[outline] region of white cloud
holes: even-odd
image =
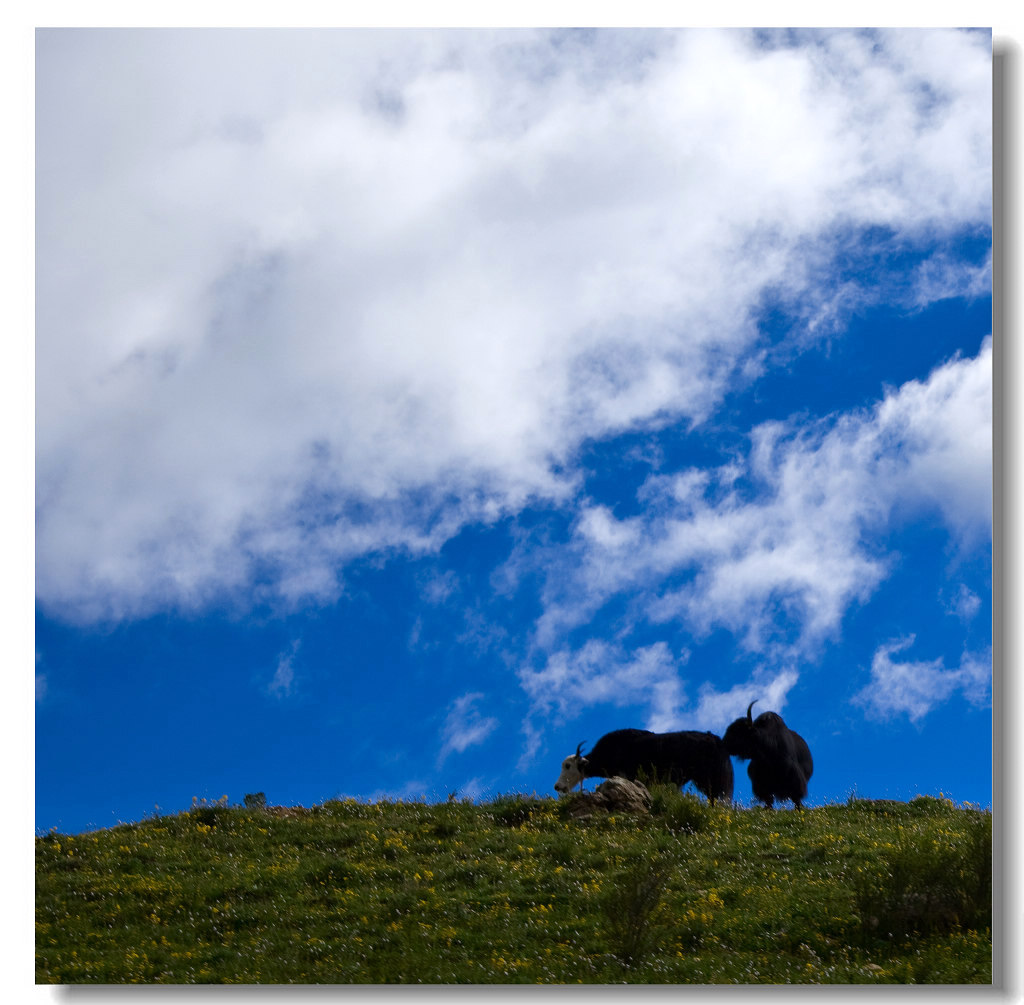
[[[992,504],[992,345],[989,337],[976,359],[957,361],[935,371],[926,381],[912,381],[888,396],[878,411],[876,441],[887,454],[886,476],[891,478],[890,494],[901,502],[938,508],[947,524],[965,541],[973,543],[991,534]]]
[[[702,422],[736,380],[757,372],[755,311],[765,293],[792,298],[823,278],[835,235],[871,225],[891,228],[906,243],[988,224],[990,59],[986,37],[957,32],[809,34],[802,48],[761,48],[746,33],[344,32],[56,32],[41,33],[38,58],[37,593],[46,610],[82,620],[139,616],[167,606],[195,610],[227,597],[288,603],[337,597],[346,561],[371,551],[433,551],[468,521],[490,521],[533,500],[564,501],[579,482],[572,460],[581,441],[672,417]],[[955,459],[930,442],[915,477],[938,484]],[[818,616],[822,625],[870,570],[838,566],[839,590]],[[766,574],[753,558],[730,574],[756,593]],[[799,590],[809,557],[798,548],[784,555]],[[974,505],[946,484],[943,506]]]
[[[734,686],[726,691],[718,691],[710,682],[701,686],[696,714],[697,721],[707,724],[707,728],[723,732],[732,721],[745,715],[747,707],[753,702],[757,703],[755,715],[763,711],[775,711],[781,714],[785,706],[788,693],[798,681],[800,673],[789,667],[774,674],[757,674],[754,679]]]
[[[491,793],[494,784],[493,780],[473,777],[466,780],[454,790],[457,798],[461,800],[468,799],[472,801],[477,801],[481,800]]]
[[[981,706],[988,700],[991,677],[991,653],[981,656],[965,653],[958,668],[947,668],[942,660],[896,662],[894,654],[905,652],[913,646],[915,638],[911,636],[882,645],[874,654],[871,670],[871,682],[855,696],[854,701],[875,717],[887,719],[904,714],[916,724],[936,706],[946,702],[955,691],[962,691],[965,698],[973,704]]]
[[[592,638],[575,650],[566,647],[548,655],[540,669],[522,668],[519,674],[520,683],[531,702],[530,714],[523,720],[524,746],[518,767],[521,771],[532,763],[541,746],[542,736],[536,720],[554,716],[563,724],[593,705],[647,708],[641,726],[656,732],[690,729],[724,731],[728,724],[744,713],[749,702],[757,701],[763,710],[783,711],[789,693],[800,677],[794,668],[758,671],[750,680],[720,692],[708,681],[700,686],[696,702],[688,702],[680,670],[688,655],[676,659],[663,641],[631,650]]]
[[[533,642],[546,661],[541,669],[520,672],[520,681],[536,712],[565,717],[590,704],[649,704],[651,729],[723,728],[753,700],[778,711],[800,676],[793,664],[815,658],[823,642],[836,637],[850,605],[865,602],[890,571],[886,540],[894,524],[926,508],[938,515],[956,541],[988,540],[991,515],[991,339],[974,359],[953,359],[926,378],[890,391],[874,408],[841,415],[806,429],[783,423],[766,424],[753,431],[749,453],[718,469],[652,476],[642,489],[643,514],[620,521],[601,505],[582,510],[568,547],[546,551],[538,561],[547,576]],[[682,626],[698,640],[723,627],[763,662],[754,678],[720,693],[710,682],[701,686],[696,704],[688,708],[668,645],[660,641],[628,656],[628,637],[639,624]],[[905,710],[915,721],[956,689],[977,702],[989,669],[968,656],[958,670],[947,670],[940,664],[895,664],[888,658],[897,646],[879,650],[873,673],[877,679],[860,700],[877,715]],[[570,632],[588,624],[613,599],[621,610],[610,625],[618,644],[592,639],[572,648],[564,646]],[[981,605],[976,595],[962,587],[955,609],[966,620]]]
[[[479,692],[465,694],[456,700],[451,707],[441,732],[442,743],[437,762],[439,767],[452,752],[463,753],[468,747],[482,744],[499,724],[496,717],[483,717],[476,706],[485,696]]]
[[[587,622],[611,598],[622,595],[633,597],[623,624],[680,622],[699,639],[720,627],[734,633],[749,650],[780,659],[811,653],[823,640],[834,637],[849,606],[866,600],[890,570],[883,540],[895,522],[928,509],[940,517],[957,541],[986,540],[991,528],[991,340],[986,340],[976,358],[952,360],[926,378],[891,391],[875,408],[837,416],[808,428],[769,422],[753,431],[748,455],[717,469],[651,476],[642,491],[644,514],[619,522],[602,506],[583,510],[565,554],[546,554],[545,609],[536,626],[537,645],[550,649],[569,630]]]
[[[682,710],[686,700],[678,667],[687,657],[676,658],[663,641],[628,652],[603,640],[592,639],[577,650],[561,649],[548,655],[540,669],[525,667],[518,672],[521,685],[536,709],[544,713],[555,711],[563,718],[572,718],[589,705],[608,704],[618,707],[641,705],[648,707],[645,728],[660,731],[682,728]]]
[[[420,577],[418,583],[421,596],[430,604],[436,606],[445,605],[459,590],[458,576],[450,570],[442,573],[426,574]]]
[[[385,802],[402,802],[425,801],[432,796],[436,800],[440,794],[434,784],[422,778],[414,778],[395,788],[378,788],[364,795],[355,795],[347,797],[370,803]],[[347,798],[344,794],[340,798]]]
[[[948,610],[953,613],[965,623],[972,621],[977,614],[981,607],[982,599],[964,584],[960,584],[955,595],[952,600],[947,606]]]
[[[916,269],[915,276],[916,289],[914,295],[914,305],[923,307],[944,299],[959,297],[973,298],[987,295],[991,290],[991,252],[982,264],[958,261],[944,254],[926,260]]]
[[[281,653],[272,679],[266,688],[266,693],[272,697],[283,699],[293,695],[295,687],[294,661],[300,646],[300,641],[296,640],[286,651]]]

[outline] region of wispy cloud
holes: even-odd
[[[537,710],[565,715],[595,702],[647,705],[653,728],[679,728],[684,721],[705,727],[727,723],[752,699],[778,709],[799,677],[795,667],[818,657],[825,642],[836,639],[849,608],[866,602],[887,576],[896,557],[885,549],[894,525],[924,511],[945,525],[954,541],[984,540],[990,529],[991,343],[987,339],[975,359],[953,359],[926,378],[892,390],[873,408],[831,417],[810,427],[784,423],[768,423],[753,430],[748,453],[719,468],[652,475],[641,490],[644,506],[639,516],[617,519],[606,506],[593,505],[581,512],[570,542],[537,558],[547,577],[534,638],[544,666],[520,672],[521,684]],[[677,663],[664,643],[646,644],[630,658],[628,641],[640,627],[685,628],[695,641],[723,628],[762,663],[755,677],[723,694],[705,684],[698,702],[685,709]],[[617,646],[597,638],[568,647],[565,640],[610,609]],[[979,599],[968,592],[957,603],[965,615]]]
[[[463,753],[468,747],[482,744],[499,725],[496,717],[482,715],[477,706],[484,698],[483,692],[466,693],[456,700],[450,708],[444,725],[441,732],[441,746],[437,760],[438,767],[453,753]]]
[[[556,711],[562,720],[574,718],[586,707],[597,704],[616,706],[646,705],[649,709],[646,727],[656,731],[680,728],[682,709],[686,702],[679,670],[687,658],[674,656],[663,641],[629,651],[602,640],[591,640],[577,650],[563,649],[550,654],[540,668],[522,668],[519,673],[520,682],[536,708],[544,712]]]
[[[873,656],[871,671],[871,682],[855,696],[854,701],[874,717],[884,719],[905,715],[916,724],[935,707],[947,701],[958,690],[974,705],[983,706],[989,699],[991,676],[991,653],[980,655],[965,653],[958,667],[947,668],[942,659],[896,661],[893,656],[913,648],[915,637],[911,636],[882,645]]]
[[[458,788],[453,790],[459,799],[468,799],[473,801],[480,800],[492,791],[493,782],[489,782],[479,777],[473,777],[463,782]]]
[[[754,314],[768,293],[782,300],[837,288],[831,264],[838,234],[894,233],[900,250],[988,225],[990,57],[986,36],[963,32],[829,32],[800,35],[800,48],[743,32],[626,32],[162,33],[42,32],[38,53],[38,214],[37,591],[45,610],[78,621],[139,617],[159,609],[332,601],[343,591],[346,564],[369,553],[432,553],[469,521],[492,521],[536,501],[564,506],[581,484],[575,461],[580,443],[671,418],[701,424],[731,388],[756,378],[760,335]],[[709,584],[728,620],[778,580],[759,560],[769,549],[786,569],[784,593],[806,607],[809,558],[797,533],[738,562],[721,553]],[[833,553],[835,584],[811,619],[823,631],[880,569],[847,550]],[[960,482],[942,480],[956,461],[915,425],[922,456],[907,481],[941,484],[953,520],[974,509]],[[940,257],[913,285],[918,301],[985,286],[988,274]],[[829,314],[851,310],[866,293],[851,281]],[[753,534],[738,503],[727,531],[736,541]],[[698,598],[676,598],[700,622]]]
[[[926,306],[938,301],[954,297],[965,297],[972,298],[989,295],[991,288],[991,254],[980,264],[959,260],[945,254],[925,260],[917,269],[914,278],[915,287],[914,300],[916,306]]]
[[[953,613],[964,623],[968,623],[973,620],[981,608],[982,602],[980,597],[965,585],[960,583],[951,601],[947,601],[947,610]]]
[[[378,788],[369,793],[364,797],[367,802],[373,803],[383,801],[426,801],[444,794],[438,792],[434,784],[429,780],[422,778],[413,778],[398,786],[390,788]]]
[[[35,702],[37,705],[47,698],[49,690],[49,683],[48,676],[44,668],[42,653],[36,652],[35,659]]]
[[[925,509],[934,513],[957,539],[976,539],[990,531],[991,471],[988,446],[991,436],[991,343],[987,339],[977,358],[949,361],[924,381],[912,381],[890,392],[874,409],[833,417],[810,428],[775,422],[754,429],[747,454],[719,468],[651,476],[641,491],[645,508],[640,516],[617,520],[606,507],[594,505],[582,511],[569,546],[546,557],[549,569],[544,612],[537,626],[537,642],[545,647],[588,619],[614,596],[633,596],[627,617],[656,624],[681,619],[698,638],[719,627],[734,632],[751,652],[806,653],[837,630],[848,607],[867,598],[889,572],[883,542],[893,523]]]
[[[764,711],[771,710],[782,713],[786,705],[788,693],[799,681],[799,674],[795,669],[787,668],[775,673],[759,674],[754,679],[737,685],[725,691],[718,691],[710,682],[700,688],[696,717],[699,722],[706,723],[708,728],[723,732],[732,721],[743,715],[751,702],[757,702],[758,707],[754,714]]]
[[[296,639],[287,650],[281,653],[272,679],[266,687],[267,694],[278,699],[290,697],[295,693],[295,678],[294,661],[300,647],[300,641]]]

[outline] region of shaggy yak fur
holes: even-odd
[[[606,734],[600,738],[589,753],[582,754],[582,743],[578,745],[577,752],[563,760],[561,775],[555,785],[556,791],[567,792],[586,778],[620,776],[628,779],[667,782],[681,787],[690,782],[713,803],[717,799],[731,800],[733,789],[733,770],[729,755],[721,739],[711,732],[683,731],[659,734],[639,729],[619,729]]]
[[[729,754],[750,762],[748,772],[754,796],[768,808],[773,808],[775,799],[791,800],[797,809],[802,809],[802,800],[807,796],[807,784],[813,772],[813,762],[808,745],[800,735],[787,727],[781,716],[774,712],[763,712],[754,720],[751,714],[754,701],[748,707],[746,717],[735,720],[726,730],[723,742]]]

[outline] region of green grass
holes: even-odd
[[[284,817],[262,806],[211,806],[74,836],[51,833],[36,839],[36,980],[40,983],[701,983],[991,983],[991,813],[924,796],[905,804],[857,801],[797,812],[713,807],[694,796],[655,786],[653,815],[568,818],[568,799],[505,796],[486,804],[332,801]]]

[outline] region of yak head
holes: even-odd
[[[756,701],[748,706],[746,717],[737,719],[729,725],[722,739],[728,753],[743,760],[751,759],[757,753],[758,743],[757,731],[752,716],[752,708]]]
[[[576,753],[568,757],[563,761],[560,775],[554,786],[555,790],[560,793],[567,793],[578,784],[582,787],[585,776],[585,770],[589,762],[586,757],[582,755],[581,751],[583,744],[582,742],[578,745]]]

